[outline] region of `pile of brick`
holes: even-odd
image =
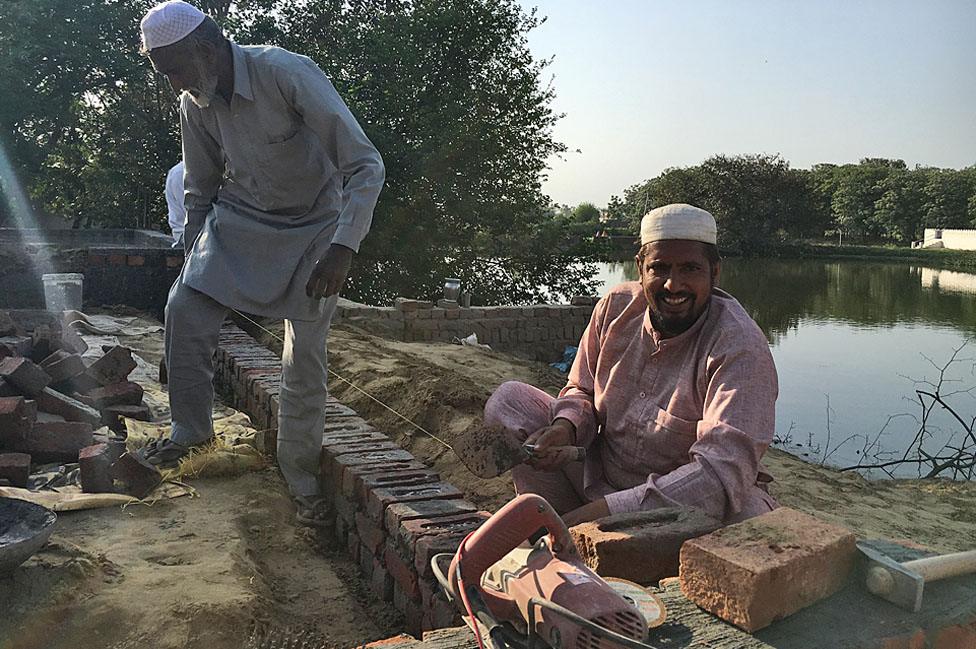
[[[28,329],[5,312],[0,312],[0,484],[27,488],[32,465],[79,463],[81,485],[84,492],[112,492],[121,487],[130,494],[143,497],[162,480],[157,470],[125,452],[123,416],[148,421],[151,413],[143,401],[143,388],[127,378],[136,365],[130,349],[120,346],[106,347],[103,355],[90,364],[82,357],[88,346],[77,336],[64,331],[56,324],[37,324]]]

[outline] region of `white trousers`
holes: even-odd
[[[277,441],[278,464],[293,496],[307,500],[319,497],[318,463],[325,420],[325,405],[327,398],[327,335],[337,302],[337,295],[327,300],[321,319],[314,321],[285,321]],[[213,360],[217,347],[220,328],[229,309],[208,296],[185,285],[178,279],[170,289],[165,312],[165,351],[172,422],[172,440],[185,446],[208,441],[213,435],[212,415],[214,394],[212,381],[214,373]]]

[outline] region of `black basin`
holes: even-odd
[[[39,505],[22,500],[0,497],[0,575],[11,571],[44,546],[53,532],[57,517],[55,513]]]

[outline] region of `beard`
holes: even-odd
[[[216,73],[208,70],[200,63],[198,63],[198,82],[195,86],[186,88],[184,91],[190,96],[194,104],[200,108],[207,108],[211,103],[216,94],[218,79]]]
[[[650,302],[648,310],[652,325],[662,336],[667,337],[677,336],[691,328],[704,311],[712,292],[700,308],[696,308],[695,297],[693,293],[672,293],[668,291],[658,291]],[[687,305],[683,310],[674,311],[661,306],[666,298],[687,298]]]

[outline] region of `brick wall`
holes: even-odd
[[[493,348],[538,360],[553,360],[560,356],[565,346],[578,344],[596,303],[597,297],[575,297],[570,305],[499,306],[462,308],[453,303],[441,301],[436,305],[426,301],[398,299],[395,307],[374,307],[342,301],[338,307],[334,322],[354,325],[376,334],[409,342],[448,342],[476,333],[479,343],[489,344]]]
[[[363,420],[353,410],[330,398],[320,457],[320,467],[323,491],[332,501],[335,512],[334,534],[338,543],[360,567],[365,581],[377,597],[391,603],[403,614],[407,630],[418,638],[422,631],[461,624],[455,607],[441,595],[430,568],[430,557],[439,552],[453,553],[464,536],[478,527],[489,515],[470,503],[456,487],[440,479],[439,475]],[[280,383],[280,359],[234,325],[225,325],[220,335],[214,381],[264,434],[259,436],[262,449],[273,453]]]

